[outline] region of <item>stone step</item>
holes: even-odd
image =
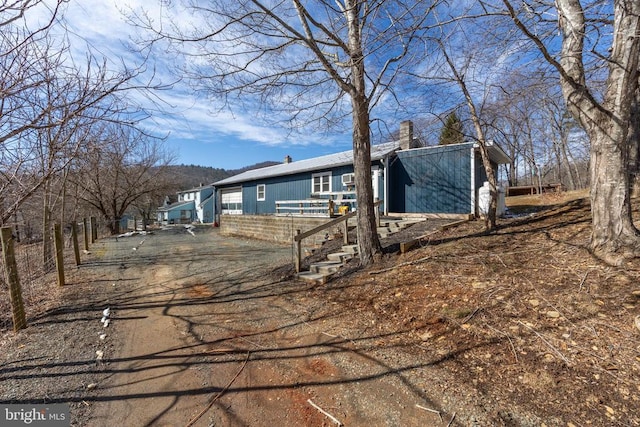
[[[343,263],[353,258],[354,254],[353,253],[341,252],[337,252],[335,253],[331,253],[327,255],[327,259],[331,261],[338,261]]]
[[[314,273],[325,274],[331,274],[337,272],[344,264],[340,261],[321,261],[323,262],[314,263],[310,265],[310,272]]]
[[[314,284],[323,284],[329,281],[332,275],[340,269],[344,264],[348,260],[358,256],[359,249],[357,244],[351,245],[344,245],[341,252],[331,253],[327,255],[327,261],[324,261],[311,264],[309,271],[298,273],[297,278],[303,281]],[[411,219],[403,220],[391,220],[383,221],[377,230],[379,237],[384,238],[420,221]]]
[[[358,254],[358,245],[356,244],[354,245],[346,245],[342,246],[342,251],[347,253],[354,254]]]
[[[326,274],[316,273],[309,271],[305,272],[301,272],[297,274],[297,278],[308,283],[315,284],[323,284],[327,282],[330,276]]]
[[[381,238],[385,238],[406,228],[406,225],[397,223],[397,224],[377,228],[377,233]]]

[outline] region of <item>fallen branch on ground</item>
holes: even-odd
[[[317,405],[310,399],[308,399],[307,402],[316,409],[324,415],[330,419],[337,425],[340,427],[344,426],[343,425],[340,421],[333,416],[327,412],[325,411]]]
[[[441,423],[443,421],[442,416],[440,411],[439,411],[424,407],[418,404],[415,405],[415,406],[420,409],[437,414],[440,418]]]
[[[504,336],[508,339],[511,349],[513,355],[516,363],[518,362],[518,358],[516,350],[511,338],[508,334],[489,325],[485,323],[485,326],[494,331]]]
[[[450,427],[453,423],[454,420],[456,416],[456,413],[454,413],[452,417],[447,426],[448,427]]]
[[[222,394],[224,394],[241,373],[245,367],[249,359],[250,353],[248,351],[246,357],[242,365],[236,374],[229,382],[209,403],[199,414],[186,425],[186,427],[190,427],[194,425],[213,405]]]
[[[570,366],[571,364],[569,360],[554,346],[538,332],[535,329],[519,320],[518,323],[534,332],[550,349],[564,361],[567,366]]]

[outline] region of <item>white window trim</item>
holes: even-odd
[[[328,194],[332,192],[332,174],[329,170],[329,172],[325,172],[317,173],[312,174],[311,187],[311,193],[314,194]],[[322,177],[327,177],[328,181],[329,187],[328,191],[324,191],[322,190],[322,186],[323,182]],[[316,192],[314,188],[315,186],[315,179],[320,176],[320,191]]]
[[[256,188],[257,190],[257,201],[265,201],[266,199],[266,184],[258,184]],[[262,189],[262,197],[260,197],[261,190],[260,192],[261,187]]]

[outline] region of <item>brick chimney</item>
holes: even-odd
[[[407,120],[400,123],[400,133],[399,137],[400,141],[400,149],[404,150],[416,147],[415,146],[413,135],[413,121]]]
[[[291,156],[287,155],[284,158],[284,162],[282,163],[287,164],[288,164],[292,162],[292,160]]]

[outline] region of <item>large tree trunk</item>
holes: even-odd
[[[371,173],[370,139],[369,128],[369,116],[366,102],[353,98],[353,118],[354,122],[353,139],[354,166],[357,204],[357,235],[361,265],[368,265],[373,263],[382,250],[378,236],[374,203]]]
[[[585,129],[590,137],[590,162],[592,229],[591,245],[594,253],[611,263],[620,264],[623,259],[640,255],[640,236],[632,221],[630,200],[629,163],[629,140],[633,107],[638,87],[638,72],[640,49],[640,39],[637,35],[640,30],[640,6],[636,0],[618,0],[614,2],[614,30],[606,92],[602,104],[598,103],[585,85],[586,78],[582,56],[586,24],[581,4],[576,0],[557,0],[557,6],[561,16],[560,23],[563,34],[561,61],[564,72],[561,76],[562,89],[569,110]]]
[[[629,179],[626,168],[625,155],[624,151],[612,136],[606,131],[606,127],[601,128],[594,126],[590,133],[591,145],[591,156],[590,169],[591,187],[592,235],[591,242],[592,248],[597,255],[614,264],[619,264],[623,258],[629,258],[637,255],[640,248],[640,235],[632,223]]]
[[[365,62],[361,44],[362,38],[360,31],[361,25],[359,8],[364,7],[358,0],[347,0],[345,4],[345,12],[348,26],[351,76],[353,89],[350,94],[352,103],[353,127],[353,150],[354,174],[356,186],[357,214],[357,235],[361,265],[371,265],[381,253],[382,249],[377,233],[377,227],[373,201],[373,192],[371,174],[371,151],[369,113],[369,102],[366,96],[367,90],[365,82]]]
[[[629,148],[629,167],[628,165],[630,183],[632,190],[632,197],[636,197],[640,196],[640,88],[636,89],[635,99],[632,106],[630,124],[628,150]]]

